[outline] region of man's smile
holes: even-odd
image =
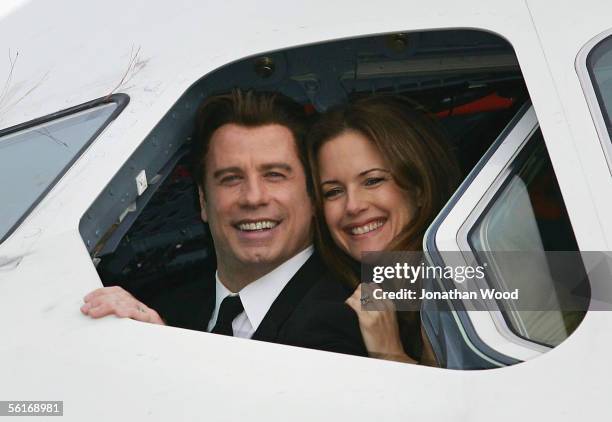
[[[276,227],[281,222],[278,220],[262,219],[260,220],[256,220],[242,221],[234,225],[234,227],[242,231],[259,231],[272,229]]]

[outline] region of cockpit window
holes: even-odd
[[[500,192],[470,231],[469,242],[476,255],[484,262],[494,263],[489,272],[490,281],[501,289],[519,289],[524,295],[515,302],[498,300],[503,316],[514,333],[525,339],[552,347],[557,346],[575,330],[585,315],[584,298],[590,297],[590,288],[583,264],[578,254],[552,251],[578,251],[578,247],[556,177],[539,128],[532,136],[527,145],[509,168],[510,174]],[[526,302],[530,302],[533,309],[528,309]],[[515,271],[519,262],[521,271]]]
[[[590,77],[605,123],[610,139],[612,139],[612,36],[609,36],[599,43],[592,49],[587,58],[587,67]]]
[[[198,328],[173,316],[178,312],[184,314],[186,320],[195,316],[186,306],[186,298],[197,299],[203,279],[213,280],[217,263],[212,234],[202,218],[197,187],[194,182],[190,149],[194,142],[198,106],[208,97],[235,89],[280,92],[301,104],[311,118],[333,106],[377,95],[399,95],[423,109],[442,126],[465,174],[469,173],[526,103],[528,94],[514,50],[505,40],[491,33],[471,30],[446,30],[402,33],[337,40],[262,54],[258,57],[248,57],[213,71],[191,86],[151,131],[81,218],[79,230],[104,286],[120,287],[179,327]],[[463,343],[456,337],[455,347],[445,358],[443,365],[454,368],[491,367],[490,361],[463,359]],[[146,175],[147,189],[139,193],[134,182],[140,174]],[[440,324],[447,330],[446,321]]]
[[[79,107],[68,114],[61,112],[50,118],[38,120],[24,126],[6,130],[4,136],[0,131],[0,196],[2,203],[0,210],[0,242],[4,241],[33,208],[46,192],[50,190],[56,182],[109,121],[119,105],[117,102],[106,102],[97,106]]]

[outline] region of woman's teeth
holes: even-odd
[[[249,223],[243,223],[238,225],[238,229],[245,231],[253,231],[267,229],[271,229],[278,225],[278,223],[273,221],[266,220],[262,221],[261,221]]]
[[[363,226],[355,227],[351,228],[351,234],[355,235],[359,235],[367,233],[380,227],[384,224],[384,220],[378,220],[380,221],[373,222]]]

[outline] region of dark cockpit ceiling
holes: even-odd
[[[470,30],[450,30],[425,32],[400,33],[343,40],[311,45],[258,55],[229,64],[201,79],[201,91],[213,93],[226,91],[233,87],[280,91],[304,104],[311,104],[320,112],[332,105],[346,101],[353,95],[361,93],[399,92],[421,97],[424,92],[443,88],[452,94],[453,89],[480,88],[490,84],[522,79],[515,54],[510,44],[500,37],[486,32]]]

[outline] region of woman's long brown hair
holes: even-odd
[[[321,188],[318,160],[319,151],[324,144],[346,131],[357,131],[374,143],[389,166],[392,176],[400,188],[413,192],[417,189],[419,196],[419,206],[413,219],[395,238],[386,250],[421,251],[424,232],[457,187],[460,175],[458,164],[449,146],[446,136],[434,119],[413,102],[400,96],[372,96],[359,99],[349,104],[335,107],[325,112],[313,126],[308,137],[308,158],[314,185],[316,208],[315,242],[322,256],[335,275],[355,288],[360,281],[354,260],[336,245],[326,224],[324,214],[324,199]]]

